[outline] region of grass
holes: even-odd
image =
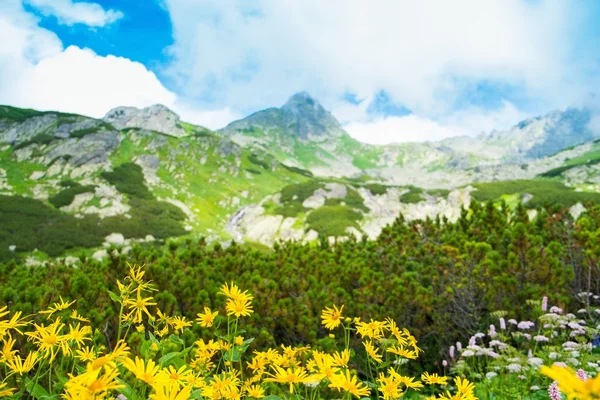
[[[400,196],[400,201],[404,203],[411,204],[417,203],[423,200],[422,194],[424,192],[422,188],[416,187],[411,185],[411,186],[406,187],[410,190],[409,191]]]
[[[366,184],[361,186],[368,190],[373,194],[376,195],[382,195],[387,193],[388,187],[388,186],[376,183],[369,183],[371,184]]]
[[[308,215],[306,221],[309,228],[315,230],[323,237],[336,236],[347,236],[346,228],[349,227],[360,229],[358,222],[364,216],[359,212],[344,206],[338,205],[334,206],[324,206],[315,210]]]
[[[54,138],[53,136],[46,133],[39,133],[30,139],[20,143],[14,146],[14,149],[17,150],[21,149],[33,144],[44,145],[50,143]]]
[[[325,206],[334,206],[341,205],[341,203],[345,203],[349,207],[353,209],[358,209],[367,212],[370,210],[364,204],[364,200],[356,190],[352,189],[348,189],[346,197],[342,199],[336,198],[331,198],[326,200]]]
[[[111,172],[102,172],[101,176],[116,187],[119,192],[127,194],[133,197],[147,199],[154,198],[144,183],[143,171],[139,165],[132,163],[126,163],[117,167]]]
[[[60,208],[64,206],[67,206],[72,203],[76,195],[95,191],[95,185],[81,185],[72,181],[72,184],[55,195],[49,198],[49,202],[56,208]]]
[[[255,153],[251,153],[248,157],[248,160],[253,164],[261,167],[264,169],[269,170],[271,167],[271,165],[265,161],[259,158]]]
[[[291,172],[307,177],[311,178],[314,176],[313,173],[307,170],[287,165],[282,163],[281,166]]]
[[[95,126],[74,131],[70,132],[69,136],[73,138],[81,138],[87,135],[95,133],[103,129],[106,130],[117,130],[110,124],[105,122],[101,122],[101,123]]]
[[[281,197],[280,201],[283,203],[294,201],[301,203],[303,203],[308,197],[312,196],[315,191],[319,189],[324,188],[324,184],[320,182],[315,180],[311,180],[303,183],[299,183],[285,186],[281,191]]]
[[[382,153],[382,149],[378,147],[363,144],[346,134],[345,134],[340,137],[340,149],[342,153],[351,155],[353,160],[353,165],[362,170],[373,168],[377,168],[377,161]]]
[[[309,209],[303,207],[302,203],[294,202],[289,202],[278,207],[273,210],[273,214],[281,215],[285,217],[297,217],[301,213],[305,212]]]
[[[538,179],[534,180],[518,180],[499,182],[480,183],[472,184],[477,190],[470,194],[476,201],[496,201],[507,195],[522,195],[526,193],[533,195],[533,198],[524,205],[528,208],[534,208],[541,206],[559,204],[565,207],[569,207],[579,203],[584,204],[588,202],[600,202],[600,193],[594,192],[578,192],[556,180],[544,179]]]
[[[561,166],[545,172],[537,176],[541,177],[545,177],[550,178],[559,176],[563,173],[573,168],[585,165],[592,165],[600,163],[600,150],[589,152],[577,157],[568,160]]]

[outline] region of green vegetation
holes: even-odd
[[[311,178],[314,176],[313,173],[307,170],[291,166],[289,166],[285,164],[281,164],[281,166],[291,172]]]
[[[0,226],[0,260],[7,260],[15,257],[16,253],[10,252],[9,247],[15,245],[18,252],[31,251],[38,249],[52,256],[58,256],[68,249],[80,247],[93,247],[101,244],[104,238],[98,225],[99,221],[96,217],[87,217],[82,220],[61,212],[47,205],[40,201],[20,196],[8,196],[0,195],[0,218],[3,222]]]
[[[133,197],[145,199],[149,199],[154,198],[144,183],[144,178],[142,170],[139,165],[132,163],[126,163],[117,167],[111,172],[102,172],[101,176],[116,187],[118,191]]]
[[[427,193],[433,196],[437,196],[446,198],[449,195],[450,191],[451,190],[445,189],[429,189],[431,190],[427,190]]]
[[[368,190],[373,194],[376,195],[382,195],[387,193],[388,187],[388,186],[376,183],[368,183],[370,184],[365,184],[361,186]]]
[[[280,201],[283,203],[294,201],[299,203],[303,203],[307,198],[313,195],[316,190],[324,188],[324,184],[314,180],[313,180],[302,183],[293,184],[285,186],[281,191],[281,197]]]
[[[8,120],[16,122],[21,123],[32,117],[39,116],[45,113],[40,111],[29,109],[24,109],[8,106],[0,106],[0,119]]]
[[[162,239],[186,234],[182,226],[186,216],[179,208],[169,203],[156,200],[145,185],[140,167],[135,164],[123,164],[112,171],[101,175],[129,197],[131,219],[124,216],[117,216],[100,219],[92,215],[86,215],[81,219],[55,209],[71,203],[76,194],[93,191],[95,186],[83,186],[71,180],[61,181],[60,186],[65,188],[48,200],[56,208],[52,208],[40,201],[20,196],[0,196],[0,221],[8,221],[0,226],[0,260],[19,258],[18,252],[27,252],[37,249],[51,256],[63,254],[66,250],[99,246],[107,235],[114,232],[122,233],[126,238],[142,238],[149,235]],[[16,253],[9,250],[11,245],[16,245]]]
[[[471,194],[474,199],[479,201],[498,200],[505,195],[517,194],[520,195],[527,193],[533,196],[525,205],[528,209],[546,205],[559,204],[565,207],[569,207],[580,202],[584,204],[588,202],[600,203],[600,193],[592,192],[578,192],[558,181],[545,179],[538,179],[536,180],[520,180],[484,183],[477,183],[472,185],[477,189]]]
[[[83,264],[73,268],[53,262],[43,269],[10,263],[0,266],[0,306],[11,303],[11,310],[32,314],[46,307],[59,298],[78,300],[76,306],[82,315],[90,316],[95,328],[102,329],[108,324],[110,335],[118,311],[113,306],[105,289],[117,291],[115,280],[128,273],[128,263],[146,264],[146,278],[157,285],[156,300],[161,310],[169,315],[182,314],[192,320],[205,306],[221,310],[224,300],[217,293],[222,282],[235,282],[254,295],[254,314],[244,337],[255,337],[256,349],[279,344],[302,343],[319,347],[328,345],[321,339],[329,333],[320,325],[320,312],[325,306],[345,304],[344,315],[380,320],[387,315],[419,338],[424,365],[431,366],[447,358],[447,348],[458,340],[465,344],[473,333],[486,330],[499,320],[490,317],[490,311],[511,310],[510,317],[520,321],[530,319],[529,308],[521,306],[528,300],[549,296],[549,304],[560,304],[566,313],[581,307],[574,294],[591,290],[598,293],[600,244],[596,233],[600,227],[600,205],[592,208],[575,222],[565,208],[538,209],[538,218],[530,221],[523,206],[512,211],[508,208],[474,202],[471,210],[465,210],[455,223],[432,220],[406,222],[400,218],[374,241],[347,241],[331,247],[323,243],[307,246],[296,243],[278,244],[272,251],[256,250],[251,246],[209,247],[201,240],[184,239],[172,245],[142,244],[134,246],[129,254],[111,258],[102,263],[83,257]],[[328,219],[331,212],[345,213],[353,211],[340,207],[311,216],[316,224]],[[45,204],[33,200],[15,199],[14,212],[26,213],[23,203]],[[64,233],[70,242],[84,239],[78,232]],[[45,206],[45,219],[59,213],[51,207]],[[0,249],[16,243],[2,237]],[[22,240],[38,240],[35,235],[29,234]],[[43,230],[36,218],[33,229]],[[2,221],[13,221],[2,214]]]
[[[308,211],[305,207],[303,207],[302,203],[296,202],[288,202],[278,207],[273,210],[274,213],[286,217],[297,217],[301,213]]]
[[[14,147],[15,150],[21,149],[33,144],[44,145],[50,143],[54,138],[53,136],[46,133],[39,133],[30,139],[20,143],[16,144]]]
[[[594,165],[600,163],[600,150],[589,152],[577,157],[566,160],[564,164],[561,166],[545,172],[538,176],[543,177],[551,178],[559,176],[566,171],[573,168],[585,165]]]
[[[255,153],[251,153],[248,157],[248,160],[253,164],[261,167],[267,170],[271,169],[271,165],[265,161],[260,159]]]
[[[59,208],[65,206],[67,206],[72,203],[76,195],[95,191],[95,185],[81,185],[75,182],[71,181],[61,181],[61,186],[67,182],[70,185],[55,195],[49,198],[49,201],[54,207]]]
[[[328,206],[326,205],[313,211],[308,215],[306,220],[309,228],[319,232],[320,235],[324,237],[335,236],[346,236],[350,235],[346,231],[346,227],[353,227],[360,230],[358,223],[363,217],[361,213],[347,207],[338,205],[334,206]]]
[[[106,130],[115,130],[115,129],[111,124],[104,122],[102,122],[98,124],[98,125],[70,132],[69,136],[73,138],[81,138],[87,135],[91,134],[96,133],[103,129]]]
[[[325,201],[325,206],[335,206],[340,205],[343,203],[347,206],[351,208],[361,210],[368,213],[369,209],[364,204],[364,200],[356,190],[348,188],[346,197],[342,199],[336,198],[330,198]]]
[[[410,185],[407,188],[409,191],[400,196],[400,201],[404,203],[410,204],[417,203],[423,200],[422,194],[424,193],[424,189]]]

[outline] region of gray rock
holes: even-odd
[[[180,119],[178,115],[163,105],[158,104],[141,109],[133,107],[118,107],[109,111],[103,118],[105,121],[110,123],[118,129],[131,128],[136,128],[152,130],[160,132],[177,137],[185,136],[186,132],[179,124]]]
[[[111,234],[105,237],[105,243],[107,244],[122,245],[125,243],[125,239],[123,234],[119,233],[111,233]]]
[[[75,138],[71,138],[64,140],[51,151],[45,159],[49,162],[55,158],[69,156],[68,164],[74,167],[78,167],[85,164],[99,164],[106,163],[110,154],[120,145],[120,136],[118,132],[114,131],[101,131],[96,133],[90,134],[85,136],[80,139]]]

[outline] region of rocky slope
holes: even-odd
[[[590,124],[593,112],[568,110],[523,122],[509,131],[473,139],[455,138],[435,143],[415,143],[386,146],[365,145],[350,137],[332,115],[306,93],[299,93],[281,107],[261,111],[216,133],[180,120],[178,115],[161,105],[140,109],[121,107],[109,111],[102,120],[71,114],[39,111],[0,106],[0,218],[4,223],[0,230],[0,260],[37,249],[48,255],[71,254],[79,248],[116,244],[123,246],[176,236],[207,237],[209,241],[248,241],[271,245],[278,240],[314,241],[320,238],[332,241],[375,236],[402,213],[407,220],[441,216],[452,220],[474,200],[507,198],[511,201],[543,197],[540,185],[549,180],[552,192],[567,198],[570,205],[587,199],[600,189],[600,143],[587,140],[597,137]],[[525,180],[499,187],[481,182]],[[95,256],[104,258],[109,253],[100,250]],[[563,151],[545,156],[556,149]]]

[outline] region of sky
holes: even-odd
[[[72,112],[100,118],[117,105],[144,107],[161,102],[187,121],[215,129],[259,110],[283,104],[294,92],[307,91],[335,115],[353,137],[368,143],[438,140],[457,135],[475,135],[495,129],[508,129],[521,120],[578,103],[600,89],[600,2],[581,0],[455,0],[451,1],[413,0],[107,0],[87,1],[65,0],[0,0],[0,104]]]

